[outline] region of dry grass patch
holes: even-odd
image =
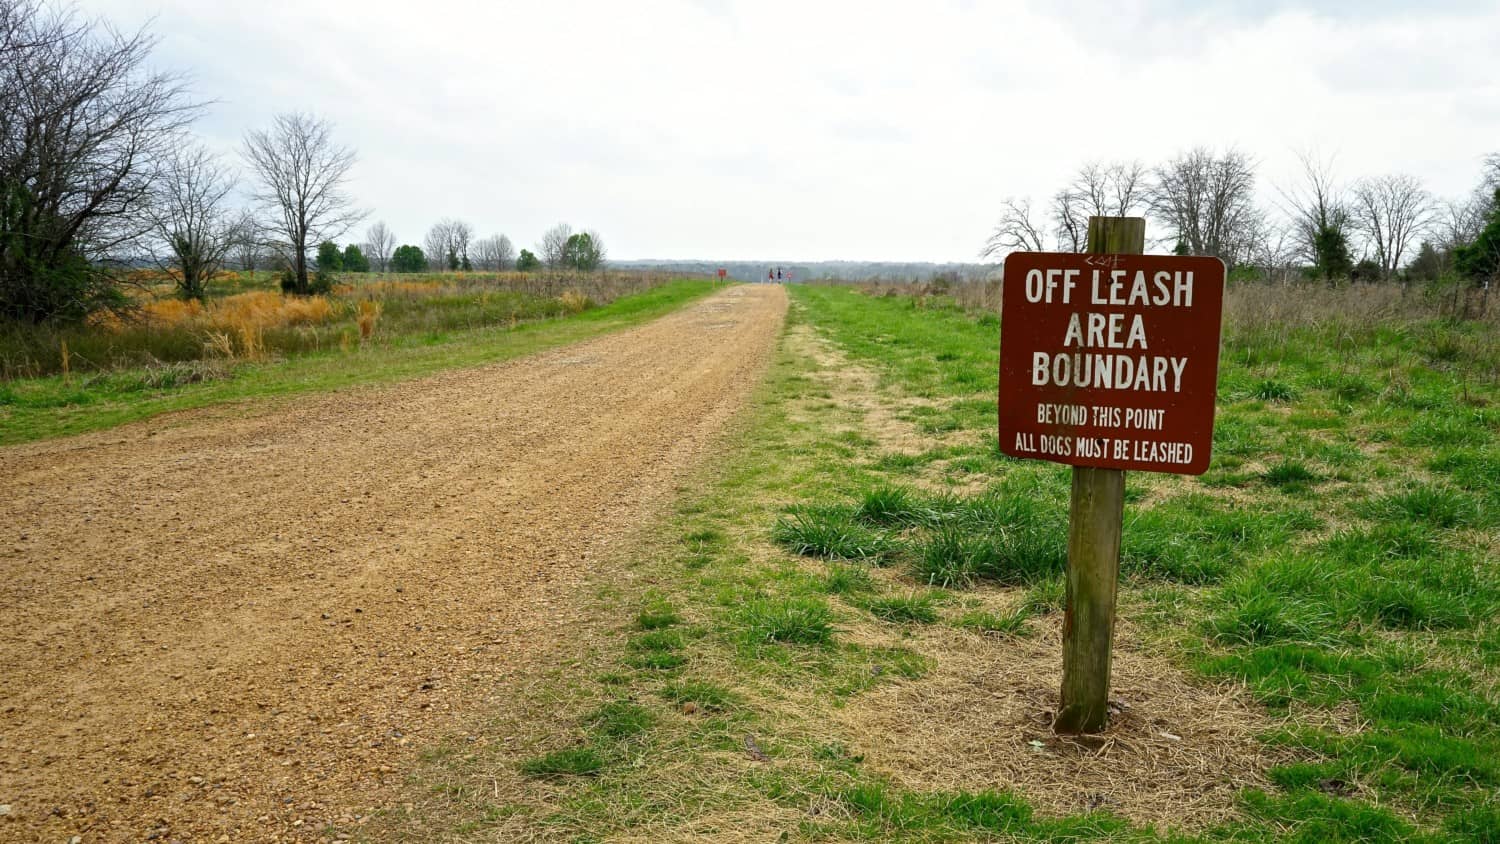
[[[1112,681],[1114,709],[1108,730],[1098,737],[1060,738],[1049,728],[1061,681],[1060,620],[1054,616],[1032,620],[1037,634],[1028,638],[983,636],[943,627],[926,628],[905,641],[910,647],[937,658],[925,678],[873,688],[833,714],[852,750],[864,755],[870,768],[907,789],[927,791],[1013,790],[1044,813],[1062,815],[1105,809],[1139,824],[1198,831],[1235,817],[1240,790],[1269,784],[1264,771],[1288,755],[1262,744],[1256,737],[1281,725],[1233,684],[1213,686],[1184,672],[1170,661],[1142,650],[1128,622],[1118,630]]]
[[[854,427],[844,432],[870,441],[863,453],[874,457],[885,455],[919,456],[936,448],[975,443],[972,432],[957,430],[937,433],[925,432],[912,419],[913,411],[945,408],[945,402],[900,393],[883,383],[874,370],[855,361],[807,325],[795,325],[788,330],[784,342],[787,351],[814,364],[808,376],[818,387],[811,394],[790,402],[792,419],[806,423],[818,413],[815,405],[832,404],[853,415],[857,421]],[[929,463],[913,480],[916,486],[931,491],[943,490],[963,493],[976,492],[984,486],[985,478],[978,478],[959,484],[943,481],[947,461],[937,460]]]

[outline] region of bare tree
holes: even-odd
[[[1231,148],[1221,155],[1201,146],[1182,154],[1155,169],[1155,182],[1150,193],[1152,211],[1167,223],[1180,244],[1184,245],[1190,254],[1217,256],[1231,264],[1242,258],[1251,241],[1250,231],[1261,222],[1253,203],[1254,167],[1249,157]]]
[[[450,229],[452,220],[444,218],[433,225],[428,231],[423,242],[423,250],[430,264],[437,270],[456,269],[456,256],[454,256],[454,266],[449,267],[449,250],[451,242]]]
[[[1145,202],[1146,169],[1138,162],[1090,162],[1081,167],[1069,185],[1053,196],[1051,212],[1059,250],[1081,252],[1087,247],[1088,219],[1092,216],[1127,216],[1138,210],[1143,210]]]
[[[514,248],[509,238],[501,233],[477,241],[475,245],[476,264],[482,269],[492,271],[504,271],[512,268],[515,258]]]
[[[1483,230],[1493,195],[1487,196],[1481,191],[1476,191],[1465,197],[1446,201],[1439,210],[1434,226],[1443,251],[1449,253],[1474,241]]]
[[[1146,204],[1147,170],[1139,161],[1109,163],[1091,162],[1080,168],[1067,190],[1079,199],[1084,216],[1127,216]]]
[[[1001,218],[979,254],[983,258],[1001,258],[1013,251],[1047,251],[1045,236],[1039,225],[1033,221],[1030,201],[1007,197],[1002,204]]]
[[[449,229],[451,252],[456,257],[459,269],[468,270],[472,269],[472,263],[469,255],[470,243],[473,238],[473,227],[465,221],[451,221]]]
[[[166,163],[152,203],[152,251],[159,264],[178,270],[178,292],[185,298],[202,299],[207,281],[221,269],[235,239],[233,221],[229,218],[225,199],[235,184],[233,176],[203,147],[192,146],[177,150]]]
[[[1088,215],[1084,209],[1086,201],[1082,195],[1070,189],[1064,189],[1055,194],[1052,201],[1051,213],[1055,231],[1056,247],[1059,251],[1082,253],[1087,247],[1088,225]]]
[[[1329,250],[1341,244],[1347,254],[1352,226],[1350,209],[1343,190],[1335,179],[1332,159],[1320,159],[1307,152],[1298,152],[1303,172],[1303,181],[1301,185],[1278,189],[1283,201],[1283,210],[1292,222],[1294,243],[1299,255],[1311,264],[1325,269],[1343,261],[1330,259]]]
[[[383,220],[372,225],[367,232],[365,242],[365,250],[369,259],[375,266],[378,272],[383,273],[387,272],[392,251],[396,245],[396,237]]]
[[[1402,257],[1413,241],[1433,221],[1434,205],[1431,197],[1416,178],[1402,173],[1360,180],[1353,189],[1355,223],[1365,235],[1381,268],[1382,278],[1389,278],[1400,268]]]
[[[549,269],[555,269],[563,265],[567,242],[573,233],[571,225],[564,223],[558,223],[544,233],[541,241],[538,245],[539,256]]]
[[[509,237],[501,233],[493,238],[494,248],[498,271],[506,271],[514,269],[517,257],[516,251]]]
[[[437,268],[451,270],[459,270],[471,266],[469,252],[473,229],[468,223],[449,218],[442,218],[430,228],[424,240],[424,248],[430,262]]]
[[[265,233],[256,214],[250,209],[242,209],[235,217],[231,225],[234,255],[239,269],[253,274],[261,264],[265,262],[264,247]]]
[[[119,299],[115,282],[95,264],[113,256],[151,231],[149,207],[162,164],[178,145],[181,132],[199,112],[178,76],[150,71],[146,65],[156,41],[144,31],[125,35],[103,24],[78,21],[71,10],[53,10],[34,0],[0,0],[0,234],[0,315],[36,322],[54,318],[79,318],[92,309]]]
[[[344,188],[356,159],[353,150],[334,144],[329,122],[303,113],[278,114],[270,131],[252,131],[245,136],[243,155],[261,182],[254,198],[273,214],[269,228],[277,235],[294,277],[293,293],[309,294],[307,244],[337,239],[367,215],[355,207]]]
[[[1298,273],[1299,248],[1297,244],[1296,235],[1292,227],[1273,224],[1262,216],[1262,222],[1250,248],[1247,262],[1259,269],[1265,280],[1285,284],[1294,279]]]

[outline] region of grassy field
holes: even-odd
[[[386,833],[463,835],[467,840],[996,840],[1495,841],[1500,825],[1500,483],[1500,333],[1494,323],[1438,321],[1398,295],[1236,290],[1228,300],[1214,466],[1203,478],[1134,474],[1128,479],[1114,725],[1102,740],[1060,740],[1045,725],[1055,700],[1068,469],[1001,457],[994,446],[997,320],[939,297],[869,296],[850,288],[799,287],[782,351],[728,462],[659,530],[657,543],[620,572],[600,573],[595,613],[608,621],[573,644],[577,656],[494,716],[490,740],[433,747],[412,786],[428,798],[384,819]]]
[[[449,368],[484,364],[572,342],[653,319],[711,291],[712,282],[622,275],[587,278],[522,278],[438,276],[347,285],[330,297],[290,298],[234,277],[213,289],[215,295],[203,306],[167,298],[146,300],[141,314],[121,324],[58,329],[9,326],[0,344],[10,375],[0,380],[0,445],[100,429],[160,413],[230,401],[273,397],[416,377]],[[59,351],[66,341],[72,361],[65,375]]]

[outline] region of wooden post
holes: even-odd
[[[1054,725],[1055,732],[1070,734],[1100,732],[1107,724],[1112,642],[1115,621],[1125,473],[1121,470],[1073,466],[1072,474],[1065,613],[1063,623],[1063,674],[1060,705]],[[1103,254],[1144,254],[1145,219],[1137,217],[1090,217],[1087,252]]]

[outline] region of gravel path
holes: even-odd
[[[578,621],[573,596],[595,565],[605,564],[673,495],[762,376],[786,311],[781,287],[737,287],[645,326],[515,361],[379,388],[352,390],[283,402],[192,411],[79,437],[0,449],[0,808],[0,840],[268,840],[317,836],[398,800],[410,754],[460,729],[506,696],[507,680],[542,658],[557,627]]]

